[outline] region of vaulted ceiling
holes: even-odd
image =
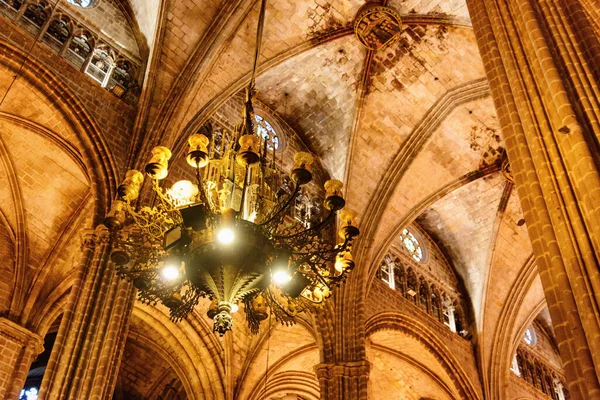
[[[479,328],[488,302],[504,302],[510,283],[502,290],[491,288],[498,299],[485,299],[492,271],[499,258],[498,249],[516,248],[515,258],[507,261],[521,267],[531,254],[525,227],[521,221],[516,192],[500,170],[505,148],[464,0],[385,0],[379,3],[393,7],[403,18],[403,30],[398,41],[383,51],[366,50],[353,34],[353,21],[366,0],[268,0],[261,64],[257,81],[258,99],[295,130],[308,148],[319,157],[330,176],[345,181],[348,205],[361,215],[362,244],[361,261],[372,271],[402,227],[416,221],[445,249],[469,293]],[[140,30],[152,46],[147,82],[150,99],[141,111],[143,117],[134,135],[135,147],[146,149],[155,144],[178,145],[233,96],[243,91],[249,80],[259,6],[259,1],[162,1],[155,4],[129,0]],[[142,163],[145,153],[131,151],[131,163]]]
[[[516,192],[501,170],[505,147],[464,0],[383,0],[401,14],[404,25],[399,41],[379,52],[364,49],[353,33],[353,19],[366,0],[268,0],[261,66],[257,81],[258,99],[295,131],[307,148],[317,155],[330,176],[345,181],[347,205],[358,212],[361,219],[361,239],[358,255],[365,281],[372,277],[383,255],[404,226],[416,222],[444,249],[466,288],[473,307],[477,331],[489,334],[482,342],[489,360],[504,321],[511,319],[510,332],[513,336],[543,308],[543,295]],[[148,69],[130,154],[130,167],[146,162],[147,150],[156,144],[179,145],[232,97],[237,96],[249,82],[259,5],[257,0],[116,0],[132,17],[132,28],[149,49]],[[6,176],[20,197],[0,195],[0,236],[4,238],[0,256],[23,252],[18,260],[28,269],[30,286],[37,279],[59,281],[72,270],[65,260],[58,274],[39,278],[36,272],[54,252],[48,238],[73,234],[62,221],[73,221],[88,204],[89,179],[82,171],[77,148],[60,148],[61,143],[78,143],[77,135],[40,96],[7,100],[2,112],[16,114],[61,134],[57,137],[44,136],[45,129],[0,118],[2,127],[12,123],[12,132],[37,132],[25,147],[10,146],[14,137],[0,130],[0,176]],[[144,363],[146,319],[138,309],[133,328],[140,340],[130,342],[127,352]],[[373,347],[370,351],[378,356],[377,373],[384,373],[384,363],[392,350]],[[68,199],[40,211],[34,204],[52,195]],[[17,234],[28,237],[26,252],[12,244]],[[72,184],[59,187],[43,184],[46,175]],[[518,302],[524,306],[517,316],[507,315],[506,306]],[[263,366],[261,353],[239,356]],[[303,345],[313,343],[309,333],[301,330]],[[0,93],[8,86],[8,79],[0,80]],[[251,374],[246,377],[255,386],[261,382]]]

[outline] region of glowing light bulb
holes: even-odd
[[[172,281],[178,279],[180,274],[179,269],[179,268],[173,265],[169,265],[162,269],[161,273],[163,277],[167,280]]]
[[[238,311],[239,310],[239,306],[237,304],[233,303],[232,302],[231,308],[231,312],[234,313]]]
[[[193,203],[194,199],[199,191],[198,187],[190,181],[186,180],[182,180],[175,183],[169,191],[169,194],[173,197],[180,203],[183,205]]]
[[[234,241],[235,237],[234,233],[231,229],[227,228],[224,228],[219,231],[217,235],[217,239],[221,244],[225,244],[226,245],[230,244]]]
[[[290,274],[287,271],[283,270],[278,270],[273,273],[273,274],[272,278],[275,283],[279,285],[283,285],[289,282],[292,278]]]

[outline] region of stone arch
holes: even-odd
[[[0,64],[16,73],[23,66],[17,79],[23,79],[38,91],[41,96],[48,100],[65,119],[80,141],[83,151],[81,158],[86,171],[90,175],[91,190],[96,200],[94,207],[94,226],[101,222],[110,205],[111,200],[114,196],[116,185],[117,167],[108,145],[93,117],[87,112],[85,106],[69,88],[65,85],[50,71],[35,59],[27,58],[25,63],[26,54],[21,50],[4,41],[0,41]]]
[[[487,377],[488,383],[484,390],[488,391],[489,395],[500,399],[505,397],[505,388],[509,373],[512,358],[518,346],[519,341],[523,336],[526,329],[531,323],[545,304],[545,300],[535,306],[534,312],[529,314],[525,324],[519,328],[517,332],[513,333],[519,312],[520,311],[528,293],[538,275],[535,259],[532,255],[522,269],[511,289],[507,300],[498,318],[498,325],[499,329],[495,332],[491,352],[491,358],[489,361],[490,369],[483,375]]]
[[[177,375],[186,388],[186,392],[190,399],[225,399],[223,360],[218,355],[223,353],[222,347],[205,324],[192,315],[187,319],[176,324],[170,321],[168,316],[157,308],[136,303],[132,313],[132,323],[141,323],[151,331],[155,348],[171,348],[171,353],[175,352],[180,355],[176,358],[171,356],[167,358],[173,370],[178,371]],[[200,346],[193,339],[199,339],[204,343]]]
[[[45,287],[51,268],[58,258],[66,256],[65,250],[81,225],[91,213],[92,194],[88,192],[80,200],[79,186],[87,188],[90,184],[90,175],[80,151],[66,139],[49,129],[25,118],[4,112],[0,112],[0,121],[8,130],[4,139],[0,139],[0,159],[8,180],[15,221],[15,228],[13,245],[16,264],[12,272],[12,279],[7,277],[4,281],[4,286],[11,280],[10,295],[10,306],[8,313],[30,325],[29,314],[43,308],[45,304],[35,305],[41,292]],[[34,177],[37,172],[36,168],[49,165],[41,159],[46,156],[53,160],[56,155],[61,171],[81,177],[76,186],[61,187],[60,195],[78,195],[70,200],[78,204],[71,214],[72,206],[56,207],[53,211],[68,212],[67,224],[63,223],[57,226],[55,242],[49,249],[43,248],[43,258],[39,255],[32,259],[38,249],[36,241],[30,241],[32,225],[29,217],[38,205],[28,197],[28,187],[35,185],[21,176],[27,171]],[[10,135],[15,132],[32,136],[27,139],[27,145],[31,147],[36,143],[51,154],[41,153],[30,157],[25,150],[15,147],[14,140]],[[68,254],[76,254],[71,247]],[[35,181],[36,188],[43,183]],[[26,160],[35,160],[35,162],[26,162]],[[59,214],[49,214],[55,217]],[[31,269],[31,264],[37,267]],[[50,292],[54,288],[47,288]]]
[[[390,348],[389,347],[376,344],[371,344],[371,348],[393,356],[395,358],[406,362],[426,376],[432,381],[434,385],[438,386],[444,394],[445,393],[449,398],[454,397],[454,393],[451,387],[441,378],[434,372],[429,369],[426,365],[419,360],[403,353]]]
[[[320,388],[315,376],[303,371],[284,371],[277,373],[270,379],[262,390],[255,390],[249,400],[261,400],[276,399],[272,396],[287,395],[294,395],[301,396],[302,399],[311,400],[320,400]]]
[[[463,399],[480,399],[481,397],[477,391],[475,386],[458,361],[442,341],[437,337],[436,333],[432,331],[420,322],[408,316],[392,312],[385,312],[376,315],[368,319],[366,323],[366,332],[367,338],[377,332],[387,330],[398,331],[407,335],[413,338],[419,342],[437,359],[441,366],[453,382],[456,389]]]
[[[319,385],[313,367],[318,364],[319,348],[316,343],[317,335],[309,321],[300,318],[294,326],[284,326],[272,319],[270,329],[265,329],[253,343],[252,349],[248,354],[245,362],[237,381],[235,392],[235,398],[256,400],[270,398],[269,396],[285,388],[299,390],[302,384],[287,385],[285,381],[275,384],[273,380],[282,374],[292,377],[291,372],[304,374],[303,382],[308,382],[318,390]],[[278,355],[279,358],[274,359],[265,357],[265,353]],[[290,343],[285,343],[287,338]],[[293,341],[288,339],[294,337]]]

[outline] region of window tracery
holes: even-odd
[[[388,285],[390,289],[398,291],[403,297],[417,306],[423,311],[445,325],[453,332],[457,333],[463,337],[468,338],[469,335],[464,324],[464,317],[463,308],[459,299],[447,296],[436,284],[430,281],[424,276],[418,273],[411,267],[406,267],[399,257],[395,257],[392,253],[388,253],[382,260],[376,276]]]
[[[114,62],[112,57],[107,50],[103,49],[95,49],[91,59],[86,69],[86,74],[88,75],[105,87],[107,82],[107,78],[110,74],[114,66]]]
[[[418,262],[422,262],[424,254],[423,249],[419,241],[412,232],[405,228],[400,235],[400,239],[403,243],[406,249],[411,255],[414,260]]]
[[[70,28],[68,19],[65,17],[61,17],[53,20],[48,27],[44,36],[44,42],[49,45],[57,51],[60,51],[67,41],[71,34],[71,30]]]
[[[570,397],[563,383],[563,378],[560,374],[536,357],[539,357],[523,347],[519,347],[514,357],[510,368],[511,372],[525,381],[548,396],[553,400],[566,400]]]
[[[68,3],[84,8],[88,8],[94,5],[95,5],[95,0],[67,0]]]
[[[68,60],[78,68],[82,67],[90,55],[92,51],[93,45],[93,41],[89,33],[84,32],[80,34],[73,37],[67,51],[66,55]]]
[[[44,25],[49,18],[50,14],[47,3],[42,1],[38,3],[29,4],[25,10],[22,19],[22,25],[30,32],[35,35],[37,35],[39,31]]]
[[[138,87],[135,74],[137,70],[134,62],[125,59],[127,57],[115,51],[114,48],[104,43],[98,46],[93,34],[80,23],[67,16],[60,5],[56,7],[47,0],[33,0],[29,2],[22,0],[0,0],[0,13],[7,16],[24,29],[47,45],[82,72],[89,76],[103,87],[109,90],[129,104],[136,104],[139,91],[134,90]],[[84,7],[93,7],[98,0],[68,0],[69,3]]]
[[[280,144],[280,138],[274,127],[261,115],[255,113],[256,131],[257,135],[262,139],[267,140],[267,148],[271,151],[275,150],[279,150]]]
[[[24,2],[23,0],[0,0],[0,10],[4,11],[8,11],[9,14],[13,14],[14,12],[19,10]]]

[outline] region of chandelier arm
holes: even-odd
[[[182,222],[181,215],[177,209],[173,204],[172,200],[169,195],[165,194],[159,184],[158,179],[153,179],[153,189],[157,196],[159,200],[159,206],[156,208],[161,208],[168,217],[172,219],[175,224],[181,224]]]
[[[270,303],[276,307],[279,311],[292,320],[295,316],[291,314],[281,305],[279,303],[274,297],[272,293],[270,288],[269,288],[265,291],[266,295],[266,296],[269,300],[269,304]],[[275,313],[277,318],[278,314],[279,313]]]
[[[314,232],[316,233],[323,226],[329,222],[335,213],[335,212],[331,211],[330,212],[325,219],[324,219],[316,225],[312,227],[297,233],[290,235],[284,236],[286,235],[275,235],[274,238],[277,239],[292,239],[307,233]]]
[[[307,257],[298,261],[301,261],[299,262],[295,265],[296,271],[300,272],[302,275],[306,275],[300,271],[299,271],[298,267],[302,265],[307,265],[309,266],[311,270],[323,284],[329,288],[330,288],[328,284],[324,278],[320,273],[319,271],[311,261],[310,263],[310,257]]]
[[[149,218],[145,216],[143,211],[137,212],[133,209],[128,201],[125,202],[127,212],[133,219],[135,224],[143,231],[156,240],[159,240],[159,235],[157,236],[156,232],[153,232],[152,226],[159,230],[162,236],[163,231],[158,225]]]
[[[292,202],[295,198],[299,192],[300,188],[300,185],[296,184],[293,192],[284,204],[266,221],[257,225],[260,227],[267,225],[274,221],[277,217],[280,217],[285,210],[288,209]]]

